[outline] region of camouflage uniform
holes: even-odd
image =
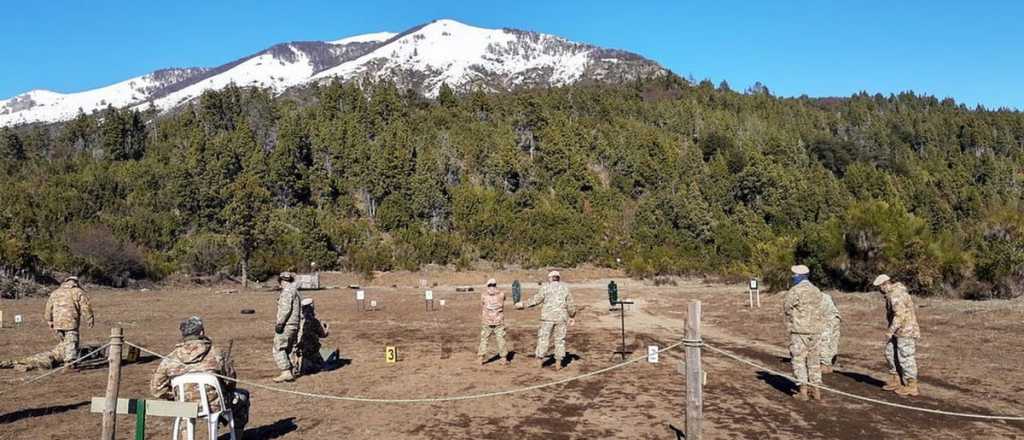
[[[320,339],[329,336],[328,326],[321,322],[315,315],[315,310],[312,305],[307,306],[302,306],[302,317],[299,334],[299,339],[295,351],[300,355],[297,363],[300,373],[304,374],[318,372],[323,366],[324,360],[320,352],[321,346]]]
[[[841,332],[840,331],[841,318],[840,313],[831,295],[823,293],[824,304],[823,302],[825,326],[821,336],[821,347],[820,351],[821,357],[821,364],[824,366],[831,366],[838,353]]]
[[[237,378],[232,362],[220,348],[213,346],[211,340],[204,336],[188,336],[158,366],[151,380],[150,387],[151,394],[157,399],[176,399],[175,392],[171,387],[171,379],[189,373],[212,373],[231,378]],[[247,423],[250,403],[248,391],[237,389],[234,381],[220,379],[221,388],[232,399],[228,405],[232,411],[237,431],[241,431]],[[198,387],[188,385],[185,389],[184,401],[196,402],[200,400]],[[222,396],[218,396],[212,389],[208,389],[211,410],[215,412],[222,408]]]
[[[568,320],[576,314],[576,309],[571,295],[567,286],[560,281],[552,281],[542,287],[539,292],[526,303],[526,307],[533,307],[542,303],[541,321],[535,354],[537,358],[544,359],[549,345],[549,340],[553,335],[555,350],[555,357],[560,363],[566,355],[565,342]]]
[[[50,328],[54,330],[59,342],[54,351],[63,355],[59,358],[65,362],[69,362],[76,359],[80,341],[79,332],[80,324],[83,319],[87,321],[91,328],[94,324],[94,314],[88,297],[75,281],[65,281],[58,289],[51,293],[45,307],[44,317]]]
[[[807,383],[814,384],[821,384],[820,356],[819,351],[821,335],[824,328],[823,293],[809,281],[803,281],[789,289],[784,300],[784,310],[787,329],[790,334],[790,350],[792,366],[798,387]]]
[[[916,349],[917,341],[921,336],[916,317],[914,305],[906,287],[901,283],[892,283],[885,291],[887,300],[886,307],[888,326],[888,341],[885,347],[885,351],[890,373],[894,375],[899,374],[905,380],[912,379],[916,380],[918,376],[918,369],[916,361]]]
[[[504,311],[505,293],[493,287],[488,287],[481,295],[482,322],[480,336],[480,343],[478,353],[479,357],[484,357],[487,352],[487,348],[489,337],[493,334],[496,338],[498,354],[503,358],[507,357],[506,342],[506,328],[503,321],[504,317]]]
[[[50,369],[63,362],[65,354],[63,346],[59,346],[53,349],[18,359],[6,360],[0,360],[0,369],[5,368],[12,368],[22,372],[37,369]]]
[[[283,286],[278,301],[278,307],[276,321],[277,326],[283,326],[283,332],[275,334],[273,344],[273,356],[278,369],[284,371],[291,371],[293,366],[290,360],[290,356],[296,344],[301,320],[301,296],[298,291],[298,284],[293,281],[286,281]]]

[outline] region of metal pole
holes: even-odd
[[[620,305],[620,319],[621,339],[622,343],[621,347],[622,355],[622,359],[625,360],[626,348],[625,344],[624,323],[624,310],[625,304]]]
[[[110,345],[108,352],[108,381],[106,391],[102,422],[102,435],[101,440],[114,440],[116,427],[116,412],[120,381],[122,349],[123,341],[123,329],[119,327],[111,328]]]
[[[698,300],[689,304],[685,333],[686,379],[686,414],[685,439],[690,440],[701,440],[701,435],[703,396],[702,388],[703,384],[703,378],[701,360],[701,335],[700,330],[701,304]]]

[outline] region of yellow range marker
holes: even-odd
[[[388,363],[397,363],[397,351],[396,347],[387,346],[385,350],[385,361]]]

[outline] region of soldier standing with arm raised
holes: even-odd
[[[786,325],[790,336],[789,347],[794,375],[797,381],[798,391],[794,397],[800,400],[808,400],[808,390],[814,399],[821,400],[820,388],[816,387],[807,387],[806,384],[822,384],[819,351],[822,331],[824,327],[823,293],[807,279],[809,270],[805,265],[792,266],[794,286],[786,293],[784,301],[784,312]]]
[[[273,354],[276,365],[281,372],[278,376],[272,379],[275,382],[289,382],[295,380],[295,374],[290,356],[294,349],[297,341],[301,319],[301,296],[298,291],[298,285],[295,281],[294,273],[284,272],[279,275],[281,290],[279,297],[273,345]]]
[[[891,280],[889,276],[882,274],[874,280],[873,285],[879,288],[886,300],[886,309],[888,326],[886,332],[885,356],[890,370],[890,380],[882,387],[903,396],[919,396],[918,369],[916,358],[917,341],[921,336],[917,321],[914,304],[907,288],[901,283]]]
[[[88,320],[90,328],[94,327],[95,317],[88,297],[80,286],[78,277],[67,277],[58,289],[51,293],[45,307],[44,317],[50,328],[54,330],[59,343],[53,352],[60,354],[63,362],[68,363],[77,358],[80,341],[79,327],[82,320]]]
[[[555,370],[560,370],[566,354],[565,340],[567,332],[567,327],[575,324],[576,308],[571,295],[567,286],[560,281],[560,273],[552,270],[548,275],[549,283],[544,285],[537,294],[528,301],[525,305],[521,302],[517,304],[517,308],[532,307],[543,304],[540,327],[538,331],[537,345],[535,354],[542,369],[543,367],[550,339],[553,335],[555,350]]]

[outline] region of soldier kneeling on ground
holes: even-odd
[[[230,354],[213,345],[212,341],[206,336],[201,318],[193,316],[179,324],[183,341],[162,361],[154,373],[150,386],[151,393],[155,398],[172,400],[176,397],[171,387],[171,379],[189,373],[210,373],[233,379],[237,377]],[[213,391],[209,404],[212,411],[220,411],[225,400],[231,410],[235,425],[235,437],[240,440],[248,420],[250,401],[248,391],[236,388],[235,381],[218,377],[221,387],[227,396],[219,396]],[[198,389],[194,386],[185,387],[185,401],[196,402],[200,400]]]
[[[298,374],[312,374],[322,370],[325,362],[320,352],[321,346],[320,339],[329,336],[329,324],[320,321],[316,315],[313,298],[306,298],[301,300],[302,319],[300,323],[299,340],[295,352],[299,354],[295,364],[299,370]]]

